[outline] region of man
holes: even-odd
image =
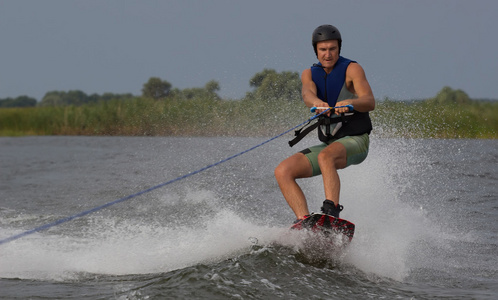
[[[369,145],[369,134],[372,128],[368,112],[374,110],[375,102],[373,94],[362,67],[355,62],[340,56],[342,40],[339,30],[331,25],[322,25],[315,29],[312,36],[312,44],[319,63],[302,72],[302,96],[306,107],[336,107],[350,105],[354,107],[353,114],[348,113],[348,108],[344,107],[328,110],[318,108],[317,113],[324,112],[322,120],[326,120],[318,127],[320,140],[324,143],[304,150],[291,156],[280,163],[275,170],[275,176],[284,197],[296,216],[298,222],[309,216],[308,206],[303,192],[297,183],[296,179],[322,175],[325,195],[325,200],[321,209],[324,213],[338,218],[343,206],[339,205],[340,185],[340,179],[337,170],[345,168],[350,165],[360,163],[367,157]],[[324,128],[327,133],[323,133]]]

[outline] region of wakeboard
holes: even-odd
[[[304,230],[309,231],[313,233],[317,233],[327,237],[330,236],[337,236],[344,237],[347,242],[351,241],[354,235],[355,225],[349,221],[324,214],[317,214],[313,213],[307,218],[299,221],[290,227],[294,230]]]

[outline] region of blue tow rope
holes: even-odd
[[[16,240],[31,234],[45,230],[63,223],[69,222],[74,219],[79,218],[111,206],[131,199],[168,185],[194,175],[221,164],[242,155],[268,143],[305,124],[313,120],[328,110],[314,116],[302,123],[263,142],[248,149],[224,159],[215,163],[209,165],[197,170],[171,180],[141,191],[113,201],[73,215],[55,221],[9,237],[4,239],[0,240],[0,245]]]

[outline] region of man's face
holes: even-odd
[[[325,69],[329,69],[331,70],[339,58],[339,49],[337,40],[328,40],[326,41],[322,41],[317,43],[317,57],[319,61]]]

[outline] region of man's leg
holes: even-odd
[[[347,136],[332,143],[323,149],[318,155],[318,163],[322,174],[324,185],[325,197],[337,206],[339,204],[340,188],[340,179],[337,170],[345,168],[350,165],[354,165],[359,164],[364,161],[368,154],[369,146],[369,135],[367,134],[356,136]]]
[[[309,214],[308,207],[304,193],[297,183],[295,179],[302,178],[312,177],[312,168],[310,162],[303,153],[296,153],[280,163],[275,170],[275,177],[278,183],[284,197],[298,219],[302,219],[304,216]]]
[[[336,206],[339,204],[340,188],[340,179],[337,170],[345,168],[347,165],[347,153],[346,148],[342,143],[334,142],[329,145],[319,153],[318,157],[318,161],[322,175],[324,186],[325,198],[328,200],[333,201]]]

